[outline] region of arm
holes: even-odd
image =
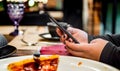
[[[73,28],[69,28],[68,31],[71,32],[72,35],[82,43],[80,44],[76,44],[68,40],[67,41],[65,37],[63,37],[63,33],[59,31],[61,30],[58,29],[57,31],[58,35],[62,38],[61,39],[62,42],[66,41],[65,43],[67,51],[73,55],[75,56],[82,57],[95,60],[108,64],[109,64],[116,67],[120,69],[120,47],[119,49],[120,43],[120,35],[113,35],[97,36],[93,36],[89,35],[86,33],[84,31]],[[89,40],[89,44],[88,42]],[[103,39],[100,39],[101,38]],[[104,39],[106,40],[103,40]],[[109,41],[106,41],[107,40]]]
[[[120,34],[118,35],[119,34],[115,35],[111,35],[99,36],[93,36],[89,35],[88,38],[89,38],[89,42],[94,39],[97,38],[101,38],[109,41],[109,43],[107,43],[107,44],[104,48],[101,54],[100,59],[99,61],[113,66],[119,69],[120,69]]]
[[[108,43],[107,44],[104,48],[101,54],[100,58],[100,62],[102,62],[113,66],[119,69],[120,69],[120,47],[115,46],[113,43],[110,42]]]
[[[111,42],[117,46],[120,46],[120,34],[116,34],[118,35],[110,35],[98,36],[94,36],[88,35],[88,40],[89,42],[94,39],[99,38],[101,38],[107,40]]]

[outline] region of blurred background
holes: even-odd
[[[66,22],[70,24],[74,27],[85,30],[87,32],[90,34],[94,35],[111,34],[115,34],[120,33],[119,29],[120,25],[119,23],[120,21],[120,0],[48,0],[44,7],[45,12],[46,11],[58,21],[62,21]],[[20,22],[20,26],[25,25],[39,25],[46,26],[47,22],[49,22],[49,20],[47,16],[43,14],[39,14],[39,1],[41,0],[24,0],[25,7],[25,11],[23,19]],[[7,13],[7,0],[0,0],[0,25],[13,25],[13,23],[9,18],[8,14]],[[11,1],[18,1],[16,0],[8,0]]]

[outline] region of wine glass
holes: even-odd
[[[9,17],[13,22],[15,27],[14,31],[10,33],[10,35],[15,36],[19,34],[19,30],[18,27],[19,29],[19,24],[21,20],[23,17],[24,11],[24,7],[25,9],[24,3],[8,3],[7,6],[8,7],[7,12],[9,16]]]

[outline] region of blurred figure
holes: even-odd
[[[82,18],[82,8],[83,4],[82,0],[74,0],[76,1],[70,0],[63,0],[63,15],[64,13],[63,21],[68,23],[72,25],[74,27],[81,29],[83,29]]]

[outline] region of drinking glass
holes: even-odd
[[[8,3],[7,6],[8,7],[7,12],[9,16],[9,17],[13,22],[15,27],[14,31],[10,33],[10,35],[15,36],[19,34],[19,30],[18,27],[19,29],[19,24],[21,20],[23,17],[24,11],[24,7],[25,9],[24,3]]]

